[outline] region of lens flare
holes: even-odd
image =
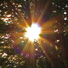
[[[41,27],[38,26],[40,25],[33,23],[30,28],[29,26],[26,30],[27,31],[25,35],[25,37],[26,37],[31,41],[38,40],[40,32],[41,32]]]

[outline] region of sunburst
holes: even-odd
[[[31,25],[29,25],[25,18],[21,15],[21,13],[19,12],[20,15],[24,22],[24,24],[23,24],[24,26],[22,26],[22,24],[18,24],[19,27],[21,27],[22,29],[24,28],[26,32],[23,33],[22,31],[21,33],[16,33],[16,34],[13,34],[19,37],[19,36],[22,36],[23,37],[23,39],[26,39],[27,40],[26,43],[22,51],[21,51],[21,53],[25,53],[26,54],[28,53],[29,55],[34,57],[35,53],[34,43],[36,41],[39,44],[39,46],[45,54],[52,65],[52,67],[54,67],[54,65],[50,58],[48,55],[45,51],[44,47],[42,46],[42,42],[45,43],[54,45],[52,43],[43,37],[42,34],[51,34],[55,32],[52,29],[48,29],[48,26],[51,25],[56,21],[52,19],[45,23],[45,24],[43,24],[40,26],[41,19],[43,16],[44,13],[41,13],[40,15],[39,18],[37,18],[37,21],[35,21],[34,13],[35,14],[35,6],[33,7],[33,9],[31,9],[32,13],[31,13]],[[20,44],[20,41],[22,41],[22,40],[20,40],[18,38],[15,38],[15,40],[16,42],[14,44],[16,44],[16,46],[18,46],[18,44]],[[44,8],[43,11],[45,11],[47,8],[49,4],[50,1],[48,0],[47,3]],[[17,23],[16,21],[15,23]],[[42,42],[39,41],[42,41]],[[23,40],[23,41],[25,41]],[[34,58],[33,59],[34,60]],[[32,10],[33,10],[33,11]],[[37,50],[37,49],[36,49]],[[34,63],[34,62],[33,63]]]

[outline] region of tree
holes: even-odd
[[[68,54],[67,56],[68,49],[67,51],[68,47],[68,42],[67,38],[68,38],[67,34],[68,28],[68,23],[67,25],[68,20],[67,18],[68,16],[67,11],[68,5],[67,3],[68,1],[62,0],[64,1],[60,0],[42,0],[44,1],[40,0],[34,0],[36,1],[32,0],[3,0],[3,1],[1,0],[0,3],[0,67],[3,68],[34,68],[32,67],[37,68],[52,68],[54,65],[54,68],[58,67],[59,68],[67,68],[68,66],[68,62],[67,64]],[[32,21],[37,22],[38,18],[39,18],[39,21],[38,22],[41,24],[39,25],[43,25],[47,24],[47,27],[44,27],[45,31],[48,30],[48,31],[50,30],[53,32],[49,34],[45,33],[40,35],[42,37],[45,39],[46,39],[46,41],[42,41],[40,40],[41,47],[40,45],[39,47],[39,43],[36,41],[34,41],[34,44],[35,56],[31,57],[28,51],[32,53],[29,49],[31,48],[29,47],[28,46],[27,50],[29,50],[24,53],[22,51],[24,48],[28,40],[29,39],[23,39],[23,34],[27,31],[23,28],[27,26],[27,23],[30,27],[32,22]],[[28,44],[26,45],[30,46],[31,43],[28,43],[30,44]],[[33,16],[35,17],[33,20]],[[48,39],[48,43],[46,42]],[[33,65],[33,61],[35,62]],[[32,60],[32,62],[29,61]],[[31,59],[29,58],[33,58]]]

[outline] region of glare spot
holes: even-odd
[[[64,20],[67,20],[67,17],[65,17]]]
[[[41,29],[38,24],[33,23],[30,28],[29,26],[26,30],[27,32],[26,31],[25,37],[26,37],[31,41],[37,40],[39,37],[39,35],[41,31]]]
[[[22,5],[18,5],[18,7],[22,7]]]
[[[64,14],[67,14],[67,12],[64,12]]]
[[[56,13],[58,11],[54,10],[53,13]]]
[[[38,51],[37,47],[35,50],[36,51]]]
[[[55,46],[55,49],[58,50],[58,48],[59,47]]]
[[[20,37],[20,39],[23,39],[23,37]]]
[[[61,41],[59,40],[54,41],[57,43],[58,43]]]
[[[67,3],[65,7],[67,8],[68,7]]]
[[[4,53],[3,52],[2,57],[6,57],[7,55],[8,54]]]
[[[55,29],[54,32],[58,32],[58,29]]]

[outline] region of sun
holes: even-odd
[[[34,23],[31,25],[31,27],[26,28],[26,32],[27,31],[25,35],[25,37],[27,37],[30,41],[34,42],[32,41],[37,40],[39,39],[39,35],[41,31],[41,28],[38,24]]]

